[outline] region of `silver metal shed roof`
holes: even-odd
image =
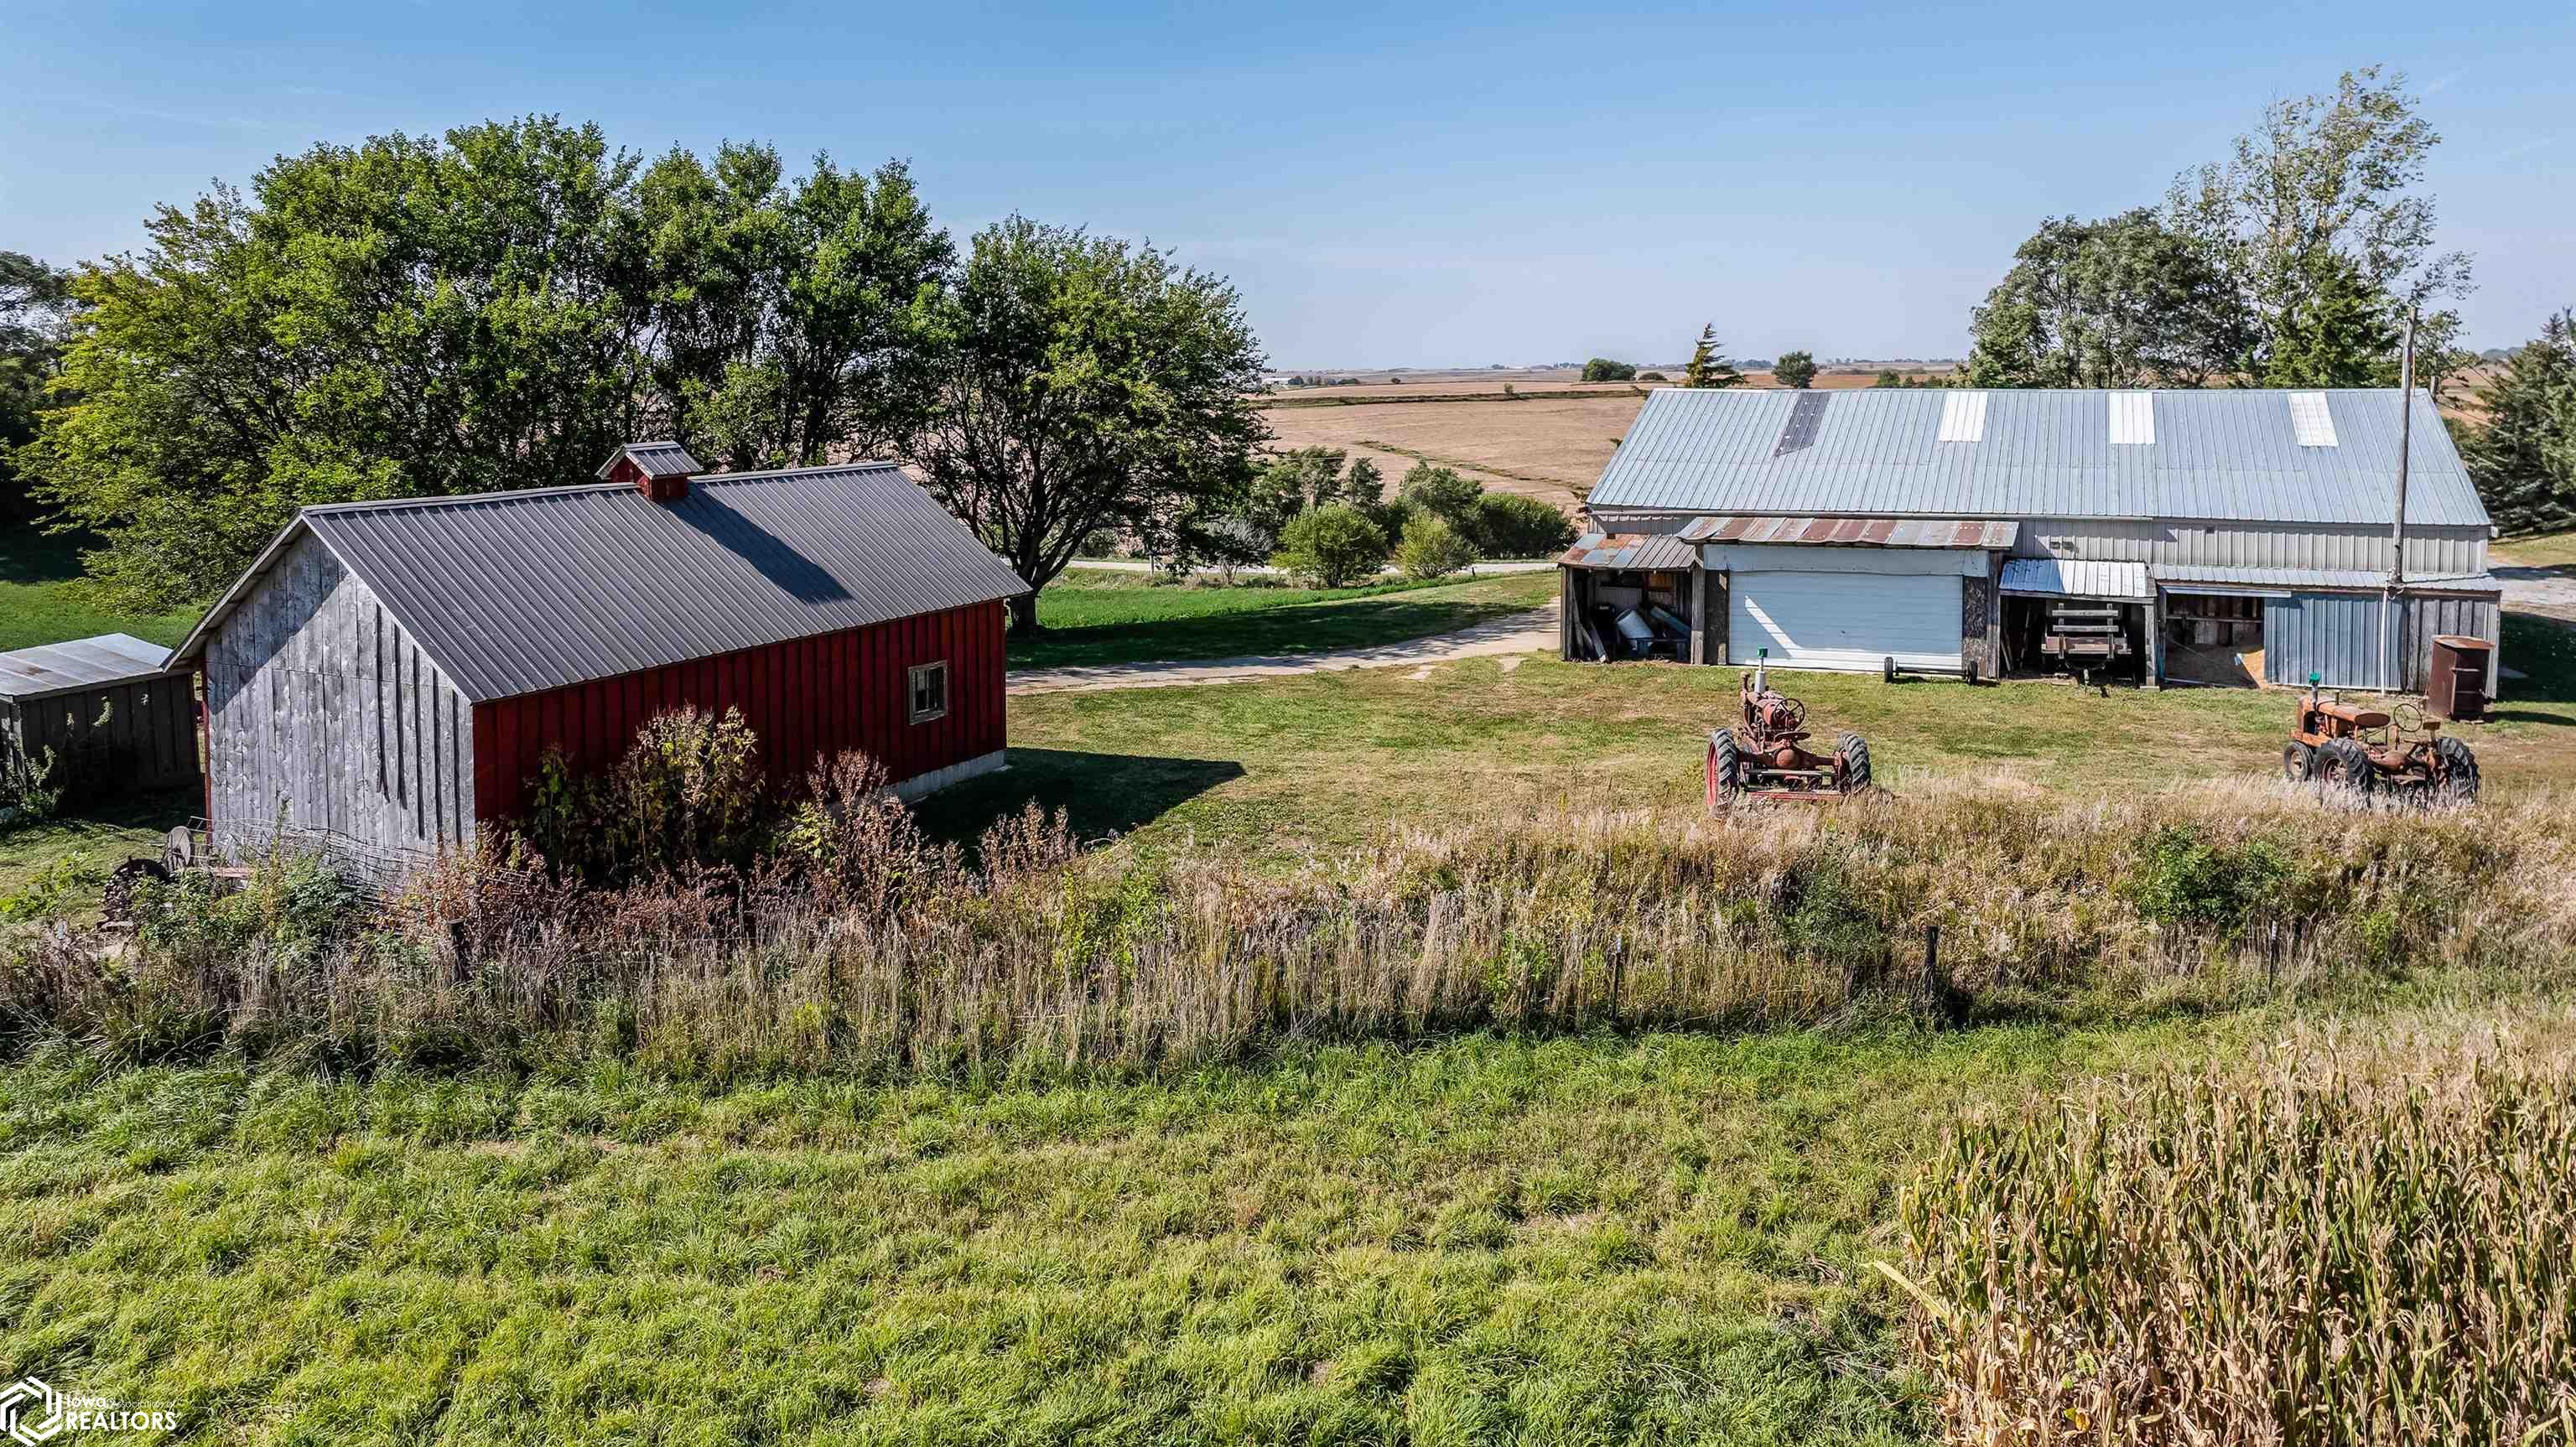
[[[127,634],[115,633],[0,653],[0,697],[21,700],[35,699],[161,676],[173,671],[171,650]]]
[[[479,702],[1016,595],[1028,586],[933,498],[891,464],[858,464],[769,473],[701,475],[681,500],[656,503],[628,485],[594,485],[451,498],[334,505],[304,509],[182,644],[173,661],[191,660],[295,538],[308,531],[372,589],[461,692]]]
[[[2159,584],[2188,591],[2188,585],[2282,589],[2312,588],[2377,591],[2385,587],[2386,573],[2371,570],[2325,569],[2286,567],[2232,567],[2179,564],[2154,564],[2149,569]],[[2501,583],[2489,573],[2409,576],[2404,579],[2405,590],[2492,594],[2501,593]]]
[[[2147,564],[2139,562],[2045,559],[2007,559],[2000,578],[2001,591],[2010,594],[2151,601],[2155,595]]]
[[[1882,516],[2175,518],[2386,525],[2393,510],[2400,395],[2394,388],[2324,391],[2334,445],[2302,445],[2288,390],[1989,390],[1969,440],[1941,441],[1947,389],[1860,389],[1825,392],[1667,389],[1655,390],[1588,498],[1588,507],[1610,524],[1622,513],[1862,514]],[[2414,398],[2408,521],[2418,525],[2484,526],[2489,521],[2430,399],[2419,391]],[[2148,440],[2114,441],[2114,411],[2123,417],[2120,435]]]
[[[696,476],[705,469],[682,445],[671,441],[626,443],[600,467],[595,476],[606,479],[620,460],[632,459],[647,477],[678,476]]]

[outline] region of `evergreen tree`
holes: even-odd
[[[2356,263],[2338,253],[2323,250],[2310,257],[2297,290],[2289,295],[2277,316],[2260,382],[2269,387],[2360,387],[2393,385],[2397,379],[2400,332],[2388,294],[2370,285]]]
[[[2546,320],[2541,337],[2510,353],[2500,371],[2475,393],[2488,421],[2463,438],[2463,458],[2494,521],[2506,532],[2548,531],[2576,526],[2576,313],[2562,311]]]
[[[1683,386],[1689,388],[1721,388],[1741,385],[1745,379],[1742,373],[1722,355],[1712,322],[1705,325],[1685,371]]]

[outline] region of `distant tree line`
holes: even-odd
[[[250,181],[154,212],[143,249],[60,272],[0,254],[0,440],[10,444],[0,500],[83,532],[94,585],[113,602],[155,609],[210,598],[301,505],[559,485],[587,478],[621,441],[672,436],[714,467],[761,468],[873,457],[902,458],[1033,586],[1053,578],[1087,535],[1164,529],[1197,498],[1242,486],[1264,431],[1247,398],[1259,386],[1259,350],[1232,287],[1145,247],[1014,217],[983,230],[962,256],[926,213],[903,163],[847,172],[825,156],[791,178],[771,147],[727,143],[707,159],[679,149],[652,161],[611,146],[598,128],[538,117],[283,155]],[[1020,600],[1014,624],[1035,626],[1032,599]]]

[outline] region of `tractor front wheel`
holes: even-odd
[[[1742,769],[1740,752],[1730,729],[1719,729],[1710,734],[1706,768],[1707,803],[1712,809],[1735,802],[1742,789]]]
[[[1856,732],[1844,731],[1836,737],[1836,784],[1838,792],[1846,796],[1866,792],[1872,787],[1872,769],[1869,748],[1864,738]]]
[[[2378,780],[2377,771],[2370,761],[2366,747],[2356,738],[2333,738],[2318,746],[2313,773],[2329,790],[2340,790],[2355,796],[2367,797],[2376,791]]]
[[[2440,770],[2435,787],[2444,803],[2466,804],[2475,801],[2481,782],[2479,768],[2473,752],[2465,742],[2455,737],[2446,736],[2436,739],[2433,752]]]
[[[2294,786],[2309,783],[2315,771],[2316,750],[2306,743],[2293,739],[2286,744],[2282,754],[2283,777]]]

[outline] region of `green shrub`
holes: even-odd
[[[1483,558],[1546,558],[1571,546],[1576,536],[1572,523],[1557,509],[1539,500],[1515,494],[1485,493],[1478,499],[1468,524],[1463,529],[1472,545]]]
[[[2137,869],[2123,882],[2122,892],[2143,917],[2159,924],[2213,926],[2226,933],[2237,931],[2255,910],[2272,901],[2290,873],[2288,859],[2276,845],[2257,839],[2232,848],[2209,842],[2197,829],[2169,825],[2142,842]]]
[[[1423,580],[1442,577],[1461,571],[1476,560],[1475,551],[1458,531],[1440,517],[1424,515],[1405,525],[1396,556],[1398,565],[1409,579]]]
[[[1462,528],[1470,525],[1479,502],[1485,495],[1481,485],[1450,468],[1425,462],[1419,463],[1405,474],[1399,488],[1399,496],[1420,509]]]
[[[1582,381],[1589,382],[1624,381],[1635,379],[1636,365],[1604,358],[1596,357],[1586,362],[1582,375]]]
[[[74,849],[47,862],[36,870],[17,893],[0,897],[0,922],[24,923],[56,918],[63,914],[70,900],[102,887],[108,872],[85,850]]]
[[[556,869],[602,885],[615,885],[648,873],[692,868],[745,867],[765,842],[773,811],[761,763],[759,741],[737,708],[720,716],[691,707],[657,714],[645,724],[615,769],[597,777],[576,778],[559,750],[548,750],[520,828],[523,835]]]
[[[1274,564],[1289,572],[1313,578],[1326,587],[1343,587],[1374,575],[1387,560],[1390,548],[1386,534],[1360,510],[1343,504],[1314,509],[1296,516],[1281,532],[1281,548],[1274,556]]]

